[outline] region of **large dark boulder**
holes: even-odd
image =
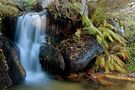
[[[0,48],[3,52],[3,54],[5,57],[5,59],[1,59],[0,62],[0,69],[1,67],[0,73],[1,71],[0,75],[1,76],[0,78],[0,82],[2,79],[3,83],[1,85],[3,84],[5,88],[6,87],[7,87],[14,84],[18,84],[23,82],[25,78],[26,75],[24,70],[20,63],[19,58],[19,53],[14,44],[4,36],[2,35],[0,35]]]
[[[57,74],[63,73],[65,69],[65,65],[63,57],[60,52],[60,51],[55,48],[52,46],[45,43],[41,45],[40,50],[40,54],[39,55],[41,64],[44,70],[45,70],[50,73]]]
[[[101,47],[93,36],[86,36],[88,35],[84,36],[80,39],[80,42],[76,42],[71,38],[64,40],[55,47],[52,46],[47,44],[42,44],[40,50],[40,59],[43,69],[49,72],[49,73],[58,74],[70,72],[77,72],[82,70],[87,67],[87,66],[93,59],[97,54],[101,54],[103,52],[103,48]]]
[[[75,42],[74,39],[69,38],[69,39],[62,41],[60,46],[59,48],[64,58],[66,69],[65,67],[65,72],[77,72],[83,70],[93,59],[96,55],[101,53],[103,52],[103,48],[101,47],[93,36],[83,35],[85,36],[82,36],[79,42]]]

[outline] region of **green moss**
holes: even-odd
[[[19,10],[15,7],[16,6],[12,4],[7,1],[8,2],[1,0],[0,3],[0,16],[1,18],[5,16],[15,16],[19,14]]]
[[[0,30],[1,28],[2,22],[2,18],[4,18],[6,16],[15,16],[19,15],[19,11],[16,7],[15,5],[8,1],[4,0],[0,0]]]

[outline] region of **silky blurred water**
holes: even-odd
[[[21,63],[23,66],[26,72],[26,81],[24,82],[29,83],[37,83],[37,84],[42,82],[42,80],[48,79],[48,78],[44,72],[42,72],[41,66],[39,60],[39,53],[40,45],[45,42],[46,42],[45,35],[46,37],[45,30],[45,25],[46,17],[43,13],[43,15],[41,15],[38,13],[28,13],[28,14],[18,17],[16,32],[15,38],[15,42],[18,47],[19,47],[20,51],[20,57]]]

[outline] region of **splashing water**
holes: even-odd
[[[46,16],[42,14],[36,13],[28,13],[28,14],[21,16],[18,18],[16,32],[15,38],[15,42],[19,48],[20,50],[20,55],[21,63],[26,71],[26,82],[31,83],[36,83],[34,82],[38,83],[43,80],[46,81],[44,80],[46,76],[45,75],[42,71],[41,66],[39,60],[39,50],[41,43],[42,43],[46,42],[45,37],[46,36],[45,33],[45,26]]]

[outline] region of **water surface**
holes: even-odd
[[[114,86],[103,86],[93,83],[85,84],[87,83],[80,83],[70,82],[64,81],[50,80],[46,81],[48,82],[38,85],[28,85],[24,84],[15,86],[10,89],[11,90],[135,90],[135,83],[128,83],[126,82],[120,85]]]

